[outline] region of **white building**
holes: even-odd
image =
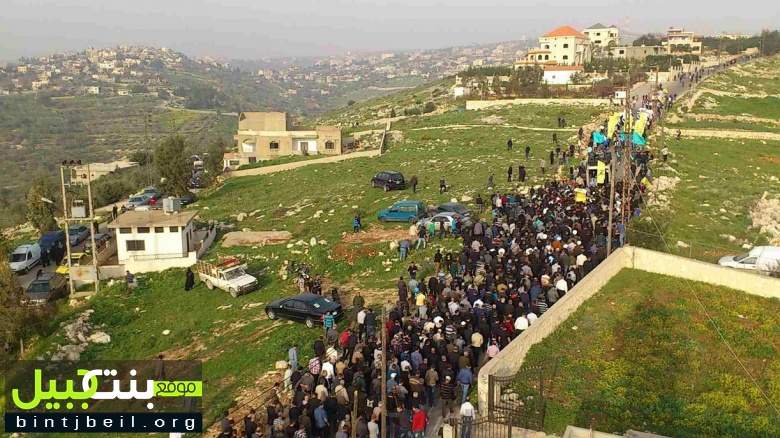
[[[86,88],[86,89],[87,94],[94,95],[99,95],[100,93],[100,87],[98,86],[90,86]]]
[[[583,34],[588,38],[594,48],[601,49],[605,49],[610,47],[619,45],[619,29],[615,26],[606,26],[600,23],[597,23],[583,30]]]
[[[526,59],[518,64],[547,64],[570,65],[581,65],[591,61],[592,55],[591,44],[589,40],[586,36],[570,26],[563,26],[545,34],[539,38],[539,47],[529,50]]]
[[[666,40],[662,42],[662,45],[666,47],[667,54],[686,54],[701,55],[702,51],[702,41],[691,31],[686,31],[682,28],[669,28],[667,32]]]
[[[134,210],[123,213],[109,224],[109,229],[114,229],[117,245],[117,256],[119,265],[124,265],[125,269],[133,273],[160,271],[176,267],[188,267],[196,263],[202,242],[195,232],[193,221],[197,213],[193,211],[182,211],[167,213],[160,210]]]
[[[572,83],[572,76],[583,71],[583,66],[565,66],[549,65],[543,67],[543,82],[553,85],[563,85]]]

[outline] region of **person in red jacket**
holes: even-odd
[[[418,407],[414,407],[413,410],[412,421],[412,425],[411,429],[413,438],[425,438],[425,430],[427,426],[428,419],[426,411]]]

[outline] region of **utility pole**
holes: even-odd
[[[65,163],[60,167],[61,179],[61,185],[63,208],[63,220],[65,228],[66,254],[68,271],[70,274],[71,266],[71,251],[69,231],[69,223],[67,199],[65,185],[65,177],[64,175],[66,167]],[[75,290],[73,280],[71,275],[68,275],[69,293],[71,297],[75,294]]]
[[[95,217],[93,207],[93,203],[91,187],[91,173],[90,164],[87,164],[87,192],[89,213],[90,225],[90,234],[92,253],[92,260],[95,273],[95,293],[99,292],[99,269],[97,255],[98,257],[98,249],[95,240],[95,235],[98,230],[95,224]]]
[[[380,429],[381,438],[387,438],[387,417],[388,413],[387,396],[387,331],[386,327],[387,317],[386,305],[383,304],[382,309],[382,314],[381,319],[382,323],[381,330],[382,353],[381,364],[381,371],[382,375],[381,380],[381,388],[382,394],[381,401],[382,405],[381,414],[381,431]]]

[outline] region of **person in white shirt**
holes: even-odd
[[[467,400],[462,404],[461,403],[460,412],[461,427],[460,436],[462,438],[470,438],[471,436],[472,423],[473,423],[475,416],[475,409],[473,405]]]
[[[322,366],[322,370],[325,374],[325,378],[332,379],[335,373],[333,364],[329,361],[325,362]]]
[[[534,323],[534,321],[536,321],[538,317],[535,313],[531,312],[529,312],[526,316],[527,319],[529,324],[530,325]]]
[[[568,284],[565,279],[562,277],[557,280],[557,281],[555,285],[556,289],[557,289],[565,294],[568,290]]]
[[[516,320],[514,324],[515,331],[516,330],[520,332],[521,332],[525,330],[529,327],[529,322],[525,315],[520,315]]]

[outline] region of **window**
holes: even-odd
[[[549,60],[549,55],[545,55],[544,58],[545,60]]]
[[[155,227],[154,231],[156,232],[154,233],[163,233],[164,231],[164,227]]]
[[[137,232],[140,233],[149,233],[150,231],[150,227],[138,227]]]
[[[568,60],[568,55],[563,55],[562,58],[564,60]]]
[[[619,52],[620,55],[625,54],[625,50],[624,49],[620,49]]]
[[[569,44],[568,43],[564,43],[563,46],[563,48],[568,48],[569,46]]]
[[[597,31],[596,36],[600,36],[601,34],[602,33],[598,32]]]
[[[550,47],[549,44],[546,44],[544,48],[547,49],[551,48]]]
[[[121,227],[123,228],[119,228],[119,233],[122,234],[131,234],[132,230],[131,228],[127,227]]]
[[[230,165],[228,166],[239,166],[240,163],[239,160],[229,160],[228,164]]]
[[[179,231],[179,227],[177,226],[172,226],[169,228],[170,232],[177,232]]]
[[[249,163],[256,163],[257,160],[256,157],[249,157],[248,159]]]
[[[129,251],[144,251],[145,249],[145,241],[141,240],[130,240],[126,241],[126,250]]]
[[[325,148],[328,149],[334,149],[335,147],[335,145],[333,141],[326,141],[325,144]]]
[[[538,55],[538,60],[542,60],[542,55]]]
[[[271,149],[279,149],[279,143],[275,141],[271,141],[273,142],[270,142],[269,147]]]

